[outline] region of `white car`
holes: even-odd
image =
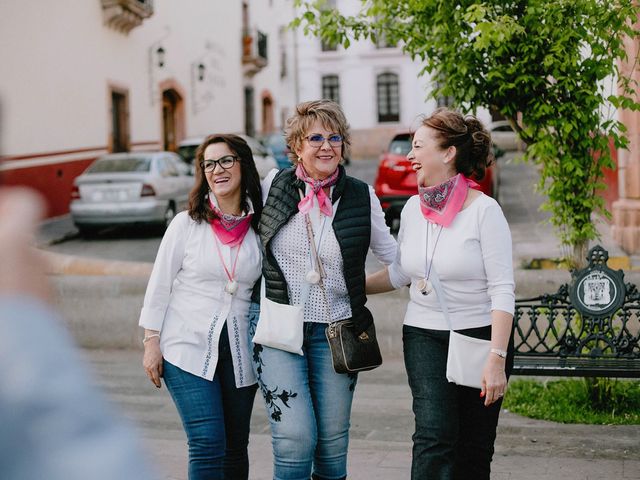
[[[71,195],[70,211],[72,220],[82,235],[89,235],[106,226],[133,224],[156,224],[166,228],[177,212],[183,210],[188,204],[189,193],[194,184],[194,178],[189,165],[184,162],[180,156],[172,152],[134,152],[110,154],[100,157],[75,179]]]
[[[238,135],[245,140],[250,148],[261,180],[273,169],[277,169],[278,165],[273,155],[255,138],[242,134]],[[204,141],[204,137],[193,137],[181,141],[178,146],[178,152],[186,162],[193,164],[197,147]]]
[[[513,151],[522,150],[523,143],[511,126],[509,122],[504,120],[493,122],[490,126],[490,131],[493,142],[499,149],[506,151]]]

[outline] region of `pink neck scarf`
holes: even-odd
[[[325,193],[323,188],[332,186],[336,184],[338,179],[339,169],[336,169],[333,173],[323,180],[315,180],[309,176],[301,163],[298,163],[295,173],[297,178],[310,185],[312,190],[298,203],[299,211],[305,214],[309,212],[313,205],[313,197],[316,196],[320,210],[325,216],[332,216],[332,204],[330,199]]]
[[[238,245],[242,242],[251,225],[252,214],[237,216],[230,214],[223,213],[215,204],[210,195],[209,202],[214,214],[214,218],[210,224],[214,234],[222,243],[231,247]]]
[[[429,187],[418,186],[421,212],[426,219],[437,224],[447,227],[451,224],[455,217],[461,210],[465,200],[469,186],[474,187],[477,183],[461,174],[455,176],[450,178],[441,184]]]

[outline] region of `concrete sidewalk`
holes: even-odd
[[[111,276],[98,275],[98,267],[95,272],[71,275],[69,271],[52,277],[60,295],[60,306],[76,339],[84,346],[128,347],[124,349],[84,350],[96,370],[96,384],[103,388],[117,408],[137,426],[143,445],[158,468],[160,479],[186,480],[186,442],[177,412],[166,390],[153,387],[142,371],[137,318],[147,280],[142,267],[140,277],[126,277],[117,272],[106,270]],[[492,474],[493,480],[567,480],[640,479],[640,426],[604,426],[566,425],[534,420],[503,412],[500,421]],[[349,478],[355,480],[408,479],[411,459],[411,435],[414,429],[410,394],[401,358],[401,324],[407,297],[406,291],[370,297],[369,304],[376,319],[385,362],[381,368],[361,374],[354,401],[349,458]],[[542,199],[532,191],[537,177],[535,168],[505,159],[501,166],[501,189],[500,200],[512,231],[518,297],[555,292],[559,284],[569,280],[568,272],[557,270],[522,270],[521,265],[534,258],[563,256],[551,225],[540,223],[548,216],[538,210]],[[262,400],[258,395],[254,409],[250,450],[251,480],[271,479],[272,465],[269,429]],[[75,233],[68,216],[42,224],[39,241],[43,246]],[[612,256],[625,256],[612,240],[608,227],[600,223],[601,243]],[[626,279],[640,285],[640,272],[626,272]],[[107,338],[96,338],[96,332]]]
[[[500,418],[491,478],[495,480],[640,480],[640,426],[605,426],[567,425],[529,419],[503,411]],[[360,375],[354,399],[349,456],[349,478],[353,480],[375,480],[406,479],[410,478],[411,448],[411,435],[413,431],[413,418],[411,410],[411,397],[402,360],[397,357],[385,357],[385,362],[380,368]],[[186,480],[187,462],[186,441],[177,412],[165,388],[158,390],[147,379],[141,367],[141,352],[132,350],[85,350],[96,371],[97,384],[105,390],[115,405],[138,429],[143,447],[158,470],[160,478],[168,480]],[[250,454],[251,480],[267,480],[272,478],[272,457],[268,422],[262,398],[257,394],[251,424]]]

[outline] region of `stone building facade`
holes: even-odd
[[[620,150],[618,158],[619,176],[619,199],[613,203],[613,222],[611,228],[614,239],[627,254],[640,254],[640,112],[627,110],[619,111],[620,119],[627,127],[627,134],[630,141],[628,150]],[[630,61],[620,65],[622,74],[631,77],[637,87],[640,83],[640,70],[636,63],[640,50],[640,39],[627,39],[627,57]],[[640,17],[636,25],[636,29],[640,29]],[[637,90],[636,95],[640,95]]]

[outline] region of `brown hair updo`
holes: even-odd
[[[456,172],[480,180],[484,178],[486,170],[494,161],[494,156],[492,150],[492,142],[490,134],[480,121],[473,115],[464,116],[459,112],[443,108],[438,108],[429,116],[422,120],[422,125],[432,128],[435,132],[436,141],[441,149],[446,149],[452,146],[456,148],[456,153],[454,164]]]

